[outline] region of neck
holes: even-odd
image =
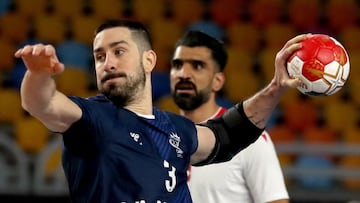
[[[133,102],[128,105],[123,108],[125,108],[137,114],[146,115],[152,115],[153,113],[152,93],[151,88],[152,88],[151,83],[151,81],[148,77],[145,83],[145,87],[142,90],[137,93],[136,97]]]

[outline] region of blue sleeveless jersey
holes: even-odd
[[[118,108],[101,95],[86,99],[75,97],[69,97],[82,108],[82,118],[72,125],[63,135],[64,146],[62,158],[63,169],[68,180],[71,202],[122,203],[183,203],[192,202],[187,185],[187,171],[190,161],[190,155],[196,151],[198,143],[195,126],[190,120],[180,116],[154,108],[155,119],[147,119],[123,108]]]

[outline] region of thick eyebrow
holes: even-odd
[[[128,45],[129,43],[123,40],[119,41],[118,41],[110,43],[109,46],[111,48],[116,46],[120,44],[126,44]],[[101,51],[105,48],[102,47],[100,47],[95,49],[94,48],[93,53],[96,53]]]
[[[171,63],[182,63],[184,61],[180,59],[173,59],[172,58]]]
[[[174,63],[193,63],[204,64],[206,63],[202,60],[192,59],[184,59],[174,58],[176,59],[172,59],[171,62]]]

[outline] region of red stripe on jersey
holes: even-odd
[[[219,117],[224,114],[227,110],[226,108],[222,107],[220,107],[218,111],[211,119]]]
[[[262,135],[261,135],[266,142],[268,141],[268,137],[267,137],[265,132],[263,132]]]

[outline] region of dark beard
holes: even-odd
[[[121,77],[125,77],[127,79],[124,85],[122,86],[117,86],[117,84],[112,84],[107,87],[109,88],[101,88],[100,91],[103,94],[117,106],[122,107],[126,106],[131,103],[136,99],[135,95],[137,95],[137,92],[143,89],[145,85],[145,82],[146,78],[144,70],[142,66],[140,66],[138,72],[134,74],[136,76],[134,77],[129,77],[128,75],[122,74],[121,73]]]
[[[127,105],[133,101],[133,99],[128,92],[129,91],[123,92],[125,91],[117,91],[116,86],[114,85],[110,85],[108,89],[102,92],[107,98],[113,102],[115,106],[119,107],[123,107]]]
[[[172,93],[172,98],[173,96],[174,101],[180,109],[188,111],[193,110],[194,110],[209,100],[211,91],[211,87],[209,86],[206,88],[200,91],[198,91],[196,85],[190,81],[186,79],[180,79],[180,81],[175,85],[175,89]],[[189,94],[178,94],[177,91],[179,89],[192,89],[195,91],[195,95]]]
[[[203,104],[206,100],[203,95],[199,94],[194,95],[184,94],[177,94],[173,92],[172,95],[174,101],[180,109],[188,111],[193,110],[197,108]]]

